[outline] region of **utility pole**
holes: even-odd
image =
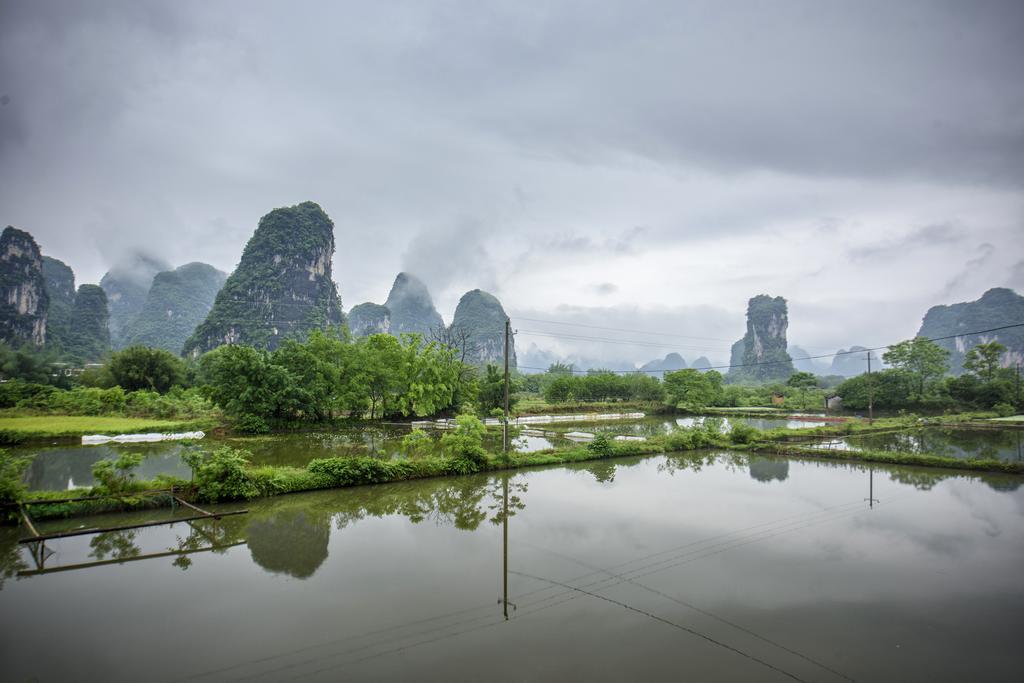
[[[873,422],[873,385],[871,361],[871,351],[869,350],[867,354],[867,366],[868,384],[867,382],[868,396],[869,422]]]
[[[509,356],[510,338],[511,334],[510,319],[506,317],[504,335],[504,415],[503,438],[503,448],[507,458],[508,446],[508,427],[510,415],[509,403],[510,389]]]

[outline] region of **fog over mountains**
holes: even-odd
[[[744,334],[747,300],[764,291],[789,301],[789,339],[815,356],[855,345],[876,346],[914,335],[931,305],[975,301],[994,286],[1023,291],[1024,87],[1024,4],[1010,0],[987,2],[730,3],[602,2],[598,10],[567,2],[478,4],[470,12],[449,4],[324,2],[267,5],[251,12],[234,2],[108,0],[100,12],[66,0],[0,4],[0,221],[33,233],[45,254],[73,266],[78,282],[94,283],[134,252],[160,261],[159,271],[197,260],[231,274],[258,220],[270,209],[314,199],[335,223],[334,278],[346,304],[383,301],[397,272],[411,272],[427,285],[437,312],[450,321],[461,296],[476,287],[495,295],[512,316],[699,337],[672,347],[602,345],[526,335],[558,328],[521,324],[520,344],[609,363],[641,364],[669,353],[727,363],[731,344]]]

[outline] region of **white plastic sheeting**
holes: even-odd
[[[82,437],[82,445],[98,445],[110,443],[145,443],[166,441],[195,440],[205,438],[205,433],[201,431],[165,434],[157,433],[135,434],[128,434],[112,436],[100,435],[90,435]]]

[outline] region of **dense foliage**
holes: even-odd
[[[148,390],[162,394],[167,393],[172,387],[186,384],[187,369],[183,361],[177,356],[163,349],[140,346],[132,346],[113,354],[106,368],[113,385],[117,385],[127,391]]]
[[[365,337],[353,343],[325,333],[314,332],[307,342],[288,340],[273,352],[240,345],[224,346],[203,356],[200,361],[199,376],[205,392],[233,418],[259,428],[285,423],[324,420],[343,413],[371,417],[432,415],[453,407],[459,392],[460,366],[452,360],[454,351],[434,344],[423,344],[417,335],[408,335],[401,340],[382,334]]]
[[[556,370],[554,378],[549,382],[544,390],[545,399],[553,403],[576,401],[590,402],[603,401],[661,401],[665,395],[660,380],[640,373],[617,374],[611,371],[593,370],[584,375],[569,374]]]
[[[960,408],[990,409],[999,406],[1009,407],[1018,404],[1017,385],[1014,370],[1000,367],[1000,359],[1007,349],[997,342],[981,344],[969,350],[964,357],[964,374],[954,378],[946,374],[949,352],[932,342],[920,337],[894,345],[883,357],[892,367],[882,371],[858,376],[845,381],[837,390],[846,407],[859,410],[866,409],[870,397],[874,407],[884,410],[917,409],[938,410]]]
[[[67,348],[71,339],[71,320],[75,297],[75,276],[71,268],[61,261],[47,256],[43,256],[43,273],[49,300],[47,323],[46,344],[50,349],[63,350]]]
[[[184,345],[184,353],[195,356],[225,344],[243,344],[274,350],[284,339],[304,337],[313,330],[337,327],[344,323],[339,296],[332,275],[332,261],[335,245],[332,221],[318,204],[306,202],[295,206],[275,209],[263,217],[244,250],[239,264],[217,295],[212,309]]]
[[[475,288],[461,297],[454,314],[451,327],[453,333],[461,336],[457,344],[453,344],[464,350],[466,362],[477,365],[485,365],[489,363],[503,363],[505,328],[507,316],[499,300],[489,293]],[[512,368],[516,365],[514,339],[510,337],[509,357]]]
[[[97,362],[109,353],[111,345],[109,325],[109,316],[107,296],[103,289],[96,285],[83,284],[78,288],[72,310],[70,339],[66,349],[68,355],[82,362]]]

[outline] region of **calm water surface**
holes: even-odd
[[[1009,462],[1024,462],[1024,430],[1014,429],[986,429],[982,430],[925,428],[896,433],[880,434],[869,434],[828,441],[823,447],[857,450],[863,449],[913,453],[926,453],[962,459],[996,459]]]
[[[15,542],[21,530],[0,527],[0,606],[7,625],[0,646],[7,681],[454,680],[628,680],[845,681],[1020,680],[1024,626],[1024,479],[805,461],[775,460],[723,453],[695,453],[518,472],[509,477],[463,477],[294,495],[251,503],[248,516],[52,541],[44,567],[218,545],[221,549],[16,579],[17,571],[36,567]],[[169,512],[45,523],[47,530],[83,524],[116,524]],[[501,603],[506,578],[509,604],[506,618]]]

